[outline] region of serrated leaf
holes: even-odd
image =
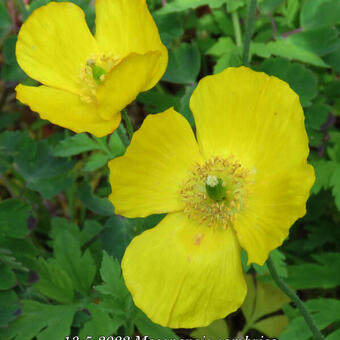
[[[28,225],[28,219],[31,214],[32,207],[20,199],[8,199],[0,202],[0,236],[3,237],[7,236],[17,238],[22,238],[26,236],[29,232]]]
[[[30,340],[37,337],[37,340],[66,339],[64,338],[72,333],[70,330],[74,314],[77,308],[76,306],[70,305],[48,305],[33,301],[23,301],[22,315],[12,323],[10,327],[4,330],[4,335],[5,339],[26,340]]]
[[[304,303],[311,314],[315,323],[319,330],[322,330],[326,327],[340,320],[340,300],[322,298],[318,299],[310,300]],[[280,336],[280,340],[289,340],[293,339],[306,340],[312,338],[312,333],[310,329],[301,314],[289,323],[288,327]]]
[[[105,224],[105,228],[101,235],[102,245],[103,243],[103,249],[110,255],[120,260],[122,259],[124,253],[126,248],[131,241],[134,236],[134,231],[136,224],[134,220],[127,219],[120,216],[115,215],[108,219]]]
[[[177,340],[181,339],[169,328],[166,328],[152,322],[142,311],[138,310],[135,317],[134,321],[136,326],[138,330],[142,335],[143,336],[148,336],[149,338],[160,339],[166,339]]]
[[[78,191],[78,197],[87,208],[96,214],[103,216],[112,216],[114,213],[114,208],[112,204],[106,197],[104,198],[99,197],[94,194],[91,189],[90,185],[86,182],[85,181],[79,186]]]
[[[117,260],[110,256],[104,251],[103,252],[102,264],[101,267],[100,272],[102,279],[105,282],[99,286],[95,286],[95,289],[103,294],[112,296],[117,299],[124,299],[129,294],[125,285],[123,279],[121,275],[121,270],[119,262]]]
[[[1,291],[0,294],[0,328],[3,328],[8,327],[8,323],[15,319],[17,316],[16,314],[19,310],[19,300],[17,296],[14,291],[15,290],[9,290],[7,291]]]
[[[90,314],[90,318],[86,323],[85,321],[84,327],[80,330],[79,335],[80,339],[85,339],[89,335],[93,336],[95,339],[99,337],[104,335],[109,336],[115,333],[122,324],[121,319],[117,318],[111,318],[109,313],[104,309],[101,308],[101,304],[96,305],[94,304],[86,305],[86,309]]]
[[[39,280],[36,285],[37,289],[44,295],[61,303],[72,303],[74,296],[74,288],[73,283],[70,277],[56,259],[52,258],[46,261],[40,257],[39,263],[40,267],[39,274]]]
[[[53,241],[53,252],[56,259],[71,279],[75,289],[81,294],[85,296],[87,295],[94,279],[96,268],[93,259],[89,250],[86,250],[83,254],[81,253],[80,242],[68,231],[62,230],[56,234]]]
[[[86,151],[99,150],[101,149],[97,142],[89,137],[86,133],[80,133],[66,138],[60,142],[58,144],[55,148],[53,152],[56,156],[60,156],[65,157],[76,155]]]
[[[335,162],[322,159],[320,160],[311,162],[314,168],[316,176],[316,180],[313,187],[312,188],[311,192],[315,194],[319,193],[321,189],[325,190],[329,189],[331,185],[330,183],[330,179],[335,171],[339,166]]]
[[[337,166],[332,175],[330,179],[330,184],[332,187],[332,193],[335,199],[335,202],[338,209],[340,212],[340,166]]]
[[[295,265],[288,266],[288,276],[286,279],[287,283],[292,287],[298,289],[307,289],[320,288],[327,289],[331,288],[336,287],[340,284],[340,278],[338,274],[340,270],[340,253],[333,253],[329,252],[312,256],[317,262],[311,263],[312,262]]]
[[[3,290],[7,290],[15,286],[17,281],[16,278],[16,277],[9,264],[1,262],[1,256],[0,259],[0,291]]]

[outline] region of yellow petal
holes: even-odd
[[[313,169],[307,165],[307,157],[309,152],[307,135],[304,124],[304,115],[298,97],[287,83],[263,73],[256,72],[244,67],[227,69],[220,74],[204,78],[193,93],[190,104],[195,117],[198,141],[202,152],[206,157],[234,155],[235,159],[250,171],[252,185],[248,185],[248,200],[237,221],[235,227],[242,247],[247,250],[250,262],[263,264],[271,250],[282,244],[292,224],[305,213],[305,206],[314,177]]]
[[[79,96],[71,93],[70,92],[44,86],[35,87],[31,86],[18,85],[16,88],[17,95],[17,99],[30,107],[32,111],[39,113],[40,117],[60,126],[70,129],[78,133],[85,132],[89,132],[99,137],[105,136],[117,128],[120,122],[121,118],[120,114],[115,115],[111,120],[102,120],[96,113],[96,109],[94,105],[86,104],[81,101]]]
[[[158,52],[149,52],[142,55],[134,53],[129,55],[113,68],[111,72],[107,74],[103,83],[98,88],[97,93],[97,97],[99,105],[99,112],[103,119],[110,119],[134,100],[140,92],[145,90],[152,79],[155,79],[158,66],[161,61],[161,54]]]
[[[159,51],[161,54],[161,59],[155,68],[155,77],[151,79],[144,90],[151,88],[157,83],[165,71],[168,60],[167,50],[161,42],[157,27],[149,11],[145,0],[97,0],[95,3],[96,17],[96,30],[95,37],[103,50],[110,52],[123,58],[132,53],[144,54],[149,51]]]
[[[270,172],[279,171],[304,164],[309,152],[307,135],[305,129],[303,111],[297,95],[285,82],[261,72],[257,72],[245,67],[229,68],[219,74],[206,77],[200,81],[191,98],[190,105],[194,115],[196,124],[198,141],[202,152],[208,157],[215,155],[226,155],[233,154],[241,164],[258,173],[263,172],[265,176]]]
[[[77,6],[69,2],[58,3],[52,2],[35,10],[22,26],[19,33],[16,49],[17,60],[21,68],[32,78],[46,85],[78,93],[79,77],[81,69],[92,54],[96,54],[97,49],[95,40],[86,24],[84,12]]]
[[[110,180],[112,192],[109,197],[116,209],[116,213],[129,217],[143,217],[152,214],[182,210],[184,206],[179,193],[183,181],[186,177],[189,169],[193,167],[196,162],[201,160],[196,141],[191,128],[185,118],[171,108],[162,113],[148,116],[144,121],[142,126],[134,135],[125,155],[109,162],[110,174]]]
[[[154,228],[146,231],[135,238],[127,248],[122,263],[123,274],[125,282],[133,297],[135,304],[147,314],[150,319],[156,323],[173,328],[189,328],[206,326],[215,320],[224,317],[239,308],[245,297],[247,289],[240,259],[240,248],[232,227],[226,230],[210,228],[191,221],[182,213],[170,213]]]
[[[234,227],[241,245],[248,253],[248,264],[253,263],[257,263],[263,265],[267,259],[270,251],[280,246],[288,235],[290,228],[297,219],[305,215],[306,211],[306,202],[308,198],[310,189],[313,184],[315,179],[313,167],[307,164],[293,171],[270,175],[266,178],[262,178],[258,180],[250,187],[245,209],[238,215]]]

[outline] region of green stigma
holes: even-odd
[[[94,64],[90,67],[92,67],[92,73],[93,77],[97,83],[97,84],[101,84],[106,73],[106,71],[101,67],[95,64]]]
[[[209,197],[215,201],[220,202],[218,201],[222,201],[225,198],[226,194],[226,187],[222,179],[218,178],[215,176],[209,176],[211,175],[207,176],[205,187],[206,187],[206,191]]]

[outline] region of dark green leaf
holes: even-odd
[[[163,79],[170,82],[182,84],[189,84],[195,82],[196,79],[200,70],[201,60],[199,51],[197,45],[194,43],[189,44],[187,43],[183,43],[179,46],[169,51],[169,64]]]
[[[106,198],[101,198],[97,196],[94,195],[89,184],[86,182],[84,182],[79,186],[78,193],[79,198],[88,209],[97,214],[103,216],[112,216],[114,213],[114,209],[110,201]]]
[[[26,236],[29,232],[28,225],[28,219],[31,214],[31,207],[23,201],[16,199],[8,199],[0,202],[0,236],[3,237],[8,236],[16,238],[22,238]]]

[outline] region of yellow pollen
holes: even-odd
[[[90,103],[96,100],[97,87],[105,81],[107,73],[108,73],[118,64],[120,60],[120,56],[113,56],[112,52],[111,52],[100,55],[94,55],[89,57],[84,65],[80,65],[79,84],[81,90],[80,99],[85,103]],[[96,67],[102,73],[106,74],[99,74],[95,79],[93,69]]]
[[[185,205],[184,212],[192,219],[202,224],[214,227],[220,227],[225,229],[233,223],[238,213],[243,209],[246,204],[247,190],[247,186],[249,183],[250,172],[246,169],[231,156],[227,158],[214,157],[201,164],[196,164],[182,185],[180,193]],[[217,185],[220,178],[227,189],[224,197],[222,201],[217,201],[209,197],[206,190],[206,185],[213,187]]]

